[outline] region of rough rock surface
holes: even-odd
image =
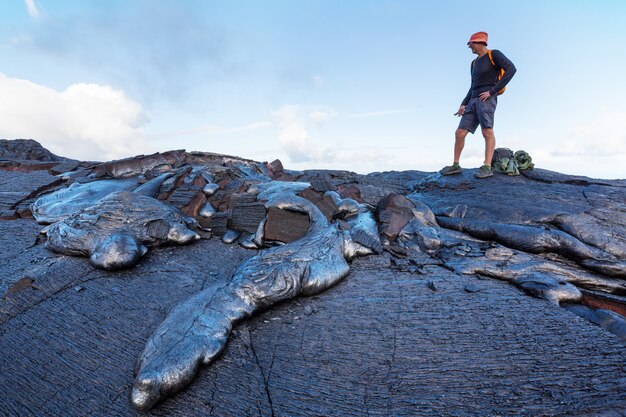
[[[66,159],[55,155],[46,149],[37,142],[31,139],[16,139],[14,140],[0,139],[0,160],[17,161],[40,161],[44,162],[59,161]]]
[[[222,155],[174,151],[101,164],[75,162],[70,172],[27,168],[42,161],[3,161],[0,172],[3,218],[0,222],[0,415],[136,415],[129,400],[135,364],[148,339],[177,304],[228,280],[244,262],[264,253],[264,235],[287,250],[301,237],[279,228],[281,211],[272,211],[271,222],[260,211],[276,186],[270,180],[299,181],[282,185],[312,202],[340,230],[372,245],[372,240],[339,215],[353,200],[375,212],[384,252],[354,259],[345,279],[318,295],[290,299],[235,325],[223,352],[182,391],[157,405],[146,415],[181,416],[267,416],[566,415],[571,416],[626,415],[626,320],[626,282],[623,264],[626,252],[626,181],[574,177],[535,168],[515,177],[497,174],[486,180],[473,179],[471,170],[453,178],[418,171],[357,174],[341,171],[287,172],[278,161],[267,164]],[[126,178],[151,187],[148,193],[196,220],[203,239],[185,246],[154,246],[133,269],[112,272],[94,268],[87,259],[49,252],[41,227],[28,215],[29,205],[48,193],[76,184]],[[308,220],[285,215],[294,226],[307,230]],[[233,244],[223,244],[222,235],[233,233]],[[214,211],[199,210],[208,201]],[[96,203],[86,209],[103,212]],[[168,178],[149,183],[165,173]]]

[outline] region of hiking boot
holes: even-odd
[[[494,174],[493,173],[490,166],[486,165],[483,165],[475,175],[474,174],[475,178],[483,179],[484,178],[490,177]]]
[[[439,173],[443,175],[451,175],[460,174],[462,170],[462,169],[459,164],[455,164],[451,166],[447,166],[440,170]]]

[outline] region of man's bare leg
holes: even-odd
[[[483,128],[482,133],[485,140],[485,154],[484,165],[491,166],[493,156],[495,147],[495,137],[494,133],[493,128]]]
[[[462,170],[459,163],[462,151],[464,147],[465,143],[465,138],[469,131],[465,129],[456,128],[458,129],[455,132],[454,158],[453,164],[450,166],[446,166],[438,172],[443,175],[453,175],[460,174]]]
[[[465,139],[469,131],[465,129],[456,128],[458,129],[455,132],[454,161],[455,164],[459,164],[461,154],[465,144]],[[493,147],[492,152],[493,154]],[[483,133],[484,135],[484,130]]]

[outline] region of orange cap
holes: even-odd
[[[488,36],[487,32],[477,32],[472,35],[471,36],[469,42],[468,40],[468,44],[471,42],[482,42],[486,44],[488,40]]]

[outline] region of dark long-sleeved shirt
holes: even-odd
[[[478,97],[482,92],[489,91],[491,95],[496,95],[498,91],[508,84],[516,72],[515,66],[504,54],[497,50],[492,50],[492,56],[495,66],[490,61],[488,54],[478,57],[472,62],[471,69],[471,86],[466,97],[462,100],[462,105],[467,105],[471,97]],[[506,71],[503,76],[499,81],[498,78],[500,67]]]

